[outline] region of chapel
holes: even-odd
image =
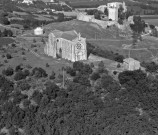
[[[65,31],[55,30],[51,32],[50,33],[48,36],[48,43],[47,41],[45,48],[44,46],[44,51],[46,55],[51,56],[54,58],[63,58],[71,61],[72,62],[83,60],[87,60],[87,53],[86,38],[81,37],[81,34],[76,32],[75,30],[69,31]]]

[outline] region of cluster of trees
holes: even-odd
[[[115,134],[124,134],[128,135],[135,134],[151,134],[156,135],[158,131],[158,121],[157,116],[158,106],[157,102],[158,90],[158,80],[150,80],[145,73],[140,70],[134,71],[125,71],[119,74],[119,83],[112,78],[105,69],[105,65],[101,62],[99,63],[97,72],[92,69],[89,65],[79,62],[75,62],[71,70],[67,72],[76,72],[73,82],[69,82],[65,89],[59,87],[54,83],[50,81],[45,82],[45,89],[41,92],[37,90],[33,92],[32,96],[29,97],[21,93],[21,90],[29,89],[30,85],[26,81],[16,84],[21,89],[17,89],[14,83],[3,76],[0,76],[0,116],[0,128],[6,127],[9,131],[10,134],[19,134],[34,135],[39,134],[43,135],[48,134],[62,135],[67,134],[73,134],[77,135],[82,134],[90,135],[95,134],[107,134],[111,135]],[[89,78],[85,81],[90,80],[94,81],[94,86],[85,84],[80,78],[85,79],[85,75]],[[23,108],[18,107],[20,103],[23,103]],[[75,79],[76,77],[80,79],[76,83]],[[32,99],[36,104],[31,104]],[[39,68],[35,69],[39,71]],[[19,130],[20,127],[23,130]]]
[[[12,37],[13,35],[13,34],[12,30],[8,29],[9,30],[5,29],[2,31],[0,31],[0,37]]]
[[[138,16],[134,16],[133,19],[134,24],[130,24],[130,26],[133,32],[133,45],[135,45],[138,39],[141,40],[142,40],[141,34],[143,34],[141,33],[145,31],[145,21],[140,18],[142,17]]]
[[[28,29],[35,28],[42,25],[42,24],[45,25],[46,25],[53,22],[54,21],[41,21],[33,19],[31,19],[17,20],[14,19],[9,22],[12,24],[18,24],[23,25],[24,29]]]
[[[94,46],[91,44],[87,42],[87,52],[88,56],[92,53],[93,54],[101,57],[106,58],[117,61],[118,62],[123,62],[124,56],[117,53],[112,52],[107,50],[103,50],[98,47]]]

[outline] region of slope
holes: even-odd
[[[57,29],[63,31],[76,30],[76,31],[81,33],[82,36],[88,39],[104,39],[106,38],[115,39],[120,37],[117,37],[117,29],[106,29],[108,30],[103,29],[98,25],[94,23],[81,21],[77,20],[73,20],[71,21],[64,22],[58,23],[52,23],[45,26],[44,27],[46,31],[47,35],[50,31]]]

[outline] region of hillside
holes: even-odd
[[[47,33],[48,33],[52,30],[55,30],[56,29],[64,31],[75,30],[78,32],[80,32],[82,36],[88,39],[101,39],[108,38],[113,39],[118,38],[117,33],[117,28],[113,28],[105,30],[106,29],[103,29],[98,25],[94,23],[80,21],[78,20],[71,20],[73,21],[69,21],[58,23],[52,23],[45,26],[43,27],[45,28]]]

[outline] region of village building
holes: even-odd
[[[38,26],[35,30],[34,28],[34,35],[42,35],[43,33],[43,28],[39,27]]]
[[[123,66],[124,70],[127,70],[132,71],[137,70],[141,68],[140,63],[140,62],[132,58],[127,58],[123,60]]]
[[[33,0],[23,0],[22,4],[23,3],[26,3],[28,5],[33,4]]]
[[[63,58],[71,61],[72,62],[83,60],[87,60],[87,54],[86,39],[82,37],[81,37],[80,33],[77,33],[77,32],[73,30],[74,31],[63,31],[55,30],[51,32],[48,37],[48,43],[46,43],[46,45],[44,49],[45,54],[54,58]]]

